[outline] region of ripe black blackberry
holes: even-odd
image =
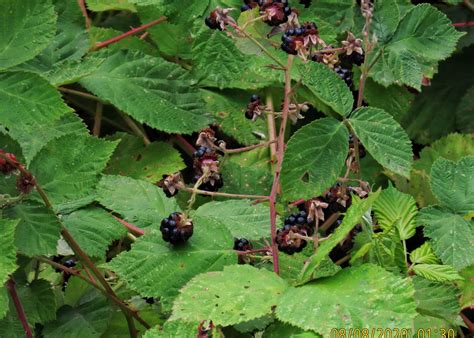
[[[346,68],[340,67],[342,66],[338,66],[334,68],[334,70],[345,83],[351,88],[353,87],[352,75],[353,75],[352,71]]]
[[[364,63],[365,59],[365,55],[364,54],[360,54],[356,52],[353,52],[349,57],[350,62],[359,66],[360,66]]]
[[[234,238],[234,244],[233,249],[239,251],[247,251],[252,250],[252,245],[249,240],[248,240],[244,238]]]
[[[162,220],[160,228],[162,235],[163,240],[170,243],[174,245],[182,244],[186,242],[193,234],[193,225],[192,220],[188,219],[184,214],[178,212],[174,212],[168,217]]]
[[[290,255],[294,254],[296,252],[300,252],[306,247],[307,243],[304,239],[296,238],[292,235],[297,234],[304,236],[310,236],[314,233],[312,225],[308,222],[307,215],[306,211],[303,210],[298,213],[292,214],[285,218],[284,223],[284,227],[277,230],[276,242],[278,246],[278,250],[286,253]]]
[[[211,192],[216,192],[223,187],[224,183],[221,175],[220,174],[218,179],[210,180],[206,182],[201,183],[198,188],[198,189]],[[196,175],[193,179],[193,183],[195,183],[200,179],[200,175]]]
[[[272,26],[278,26],[288,21],[288,17],[292,12],[292,10],[288,3],[288,0],[268,0],[260,2],[260,12],[262,15],[267,14],[267,18],[263,21]]]
[[[328,207],[324,211],[326,219],[333,214],[337,212],[341,213],[346,212],[350,205],[351,205],[352,199],[348,190],[339,183],[335,183],[329,190],[325,192],[323,198],[328,205]]]
[[[205,22],[206,26],[207,26],[211,29],[215,29],[222,30],[222,28],[218,21],[217,20],[217,12],[215,9],[214,12],[213,10],[207,18],[206,16]]]
[[[305,22],[301,27],[290,29],[285,32],[282,37],[282,42],[281,49],[289,54],[296,55],[297,53],[297,47],[305,45],[305,38],[310,35],[318,35],[317,25],[313,22]]]
[[[205,156],[210,156],[214,157],[215,156],[215,152],[213,149],[201,146],[201,147],[197,148],[199,149],[193,153],[193,157],[196,158],[201,158]]]

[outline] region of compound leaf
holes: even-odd
[[[192,279],[181,291],[173,306],[172,320],[198,321],[205,317],[217,325],[227,326],[252,320],[272,313],[272,309],[276,304],[281,294],[288,288],[288,284],[271,271],[257,269],[248,265],[226,266],[222,272],[212,272],[199,275]]]

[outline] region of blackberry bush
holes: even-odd
[[[472,120],[474,87],[471,4],[468,0],[439,2],[382,0],[223,0],[203,1],[121,0],[0,0],[0,292],[0,337],[285,337],[302,336],[341,337],[355,330],[417,336],[468,337],[472,335],[472,286],[474,259],[472,222],[473,210],[474,145]]]

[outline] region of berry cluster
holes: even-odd
[[[307,246],[307,241],[294,235],[311,236],[313,232],[313,228],[307,218],[307,213],[303,210],[296,214],[292,214],[285,219],[283,227],[277,230],[276,242],[278,246],[278,250],[286,253],[290,255],[294,254],[296,252],[300,252]]]
[[[246,11],[254,8],[258,6],[260,10],[260,14],[265,16],[264,22],[271,26],[277,26],[284,23],[288,21],[288,17],[292,12],[292,10],[288,3],[288,0],[257,0],[259,1],[251,0],[244,0],[244,4],[241,8],[241,11]]]
[[[170,216],[166,218],[161,221],[160,232],[161,230],[163,240],[170,243],[174,245],[181,244],[185,243],[193,234],[193,224],[191,220],[187,218],[184,214],[177,212],[173,212]]]
[[[248,240],[244,238],[234,238],[234,245],[233,249],[239,251],[248,251],[253,249],[252,245],[249,240]]]
[[[324,211],[327,218],[334,213],[339,212],[341,213],[346,211],[350,206],[352,202],[351,196],[349,193],[350,189],[343,187],[340,183],[336,183],[323,194],[323,199],[328,205]]]
[[[223,185],[223,181],[220,172],[218,157],[217,153],[213,149],[202,146],[193,154],[193,167],[196,174],[193,179],[193,184],[201,180],[201,184],[199,185],[199,189],[209,191],[218,191]]]
[[[261,115],[261,111],[262,105],[261,99],[258,95],[254,94],[250,97],[250,101],[247,106],[246,112],[245,113],[245,117],[254,121]]]
[[[299,49],[308,45],[311,41],[310,37],[314,37],[318,35],[318,30],[317,25],[313,22],[306,22],[304,25],[298,28],[290,29],[283,34],[282,39],[281,49],[289,54],[296,55]]]

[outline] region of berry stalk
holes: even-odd
[[[6,287],[13,301],[19,319],[22,325],[25,332],[26,337],[30,338],[34,337],[28,323],[26,315],[24,311],[24,308],[20,300],[16,291],[15,284],[15,282],[11,276],[7,283],[6,282]]]
[[[269,198],[270,202],[270,213],[272,244],[273,267],[276,274],[279,274],[279,268],[278,249],[276,241],[277,230],[276,219],[277,215],[276,208],[276,200],[280,184],[280,175],[284,156],[285,144],[284,139],[287,121],[288,119],[291,89],[291,70],[293,59],[293,55],[288,55],[287,65],[285,68],[285,81],[284,100],[282,112],[282,119],[279,133],[277,141],[277,163],[272,186],[271,193]]]
[[[89,30],[91,25],[91,21],[88,15],[86,6],[85,1],[86,0],[77,0],[77,2],[81,10],[83,17],[84,15],[86,29]]]
[[[214,192],[191,188],[186,187],[181,190],[186,191],[192,193],[203,195],[212,196],[216,196],[232,198],[252,199],[259,200],[268,200],[269,198],[268,196],[258,195],[235,194],[219,192]]]

